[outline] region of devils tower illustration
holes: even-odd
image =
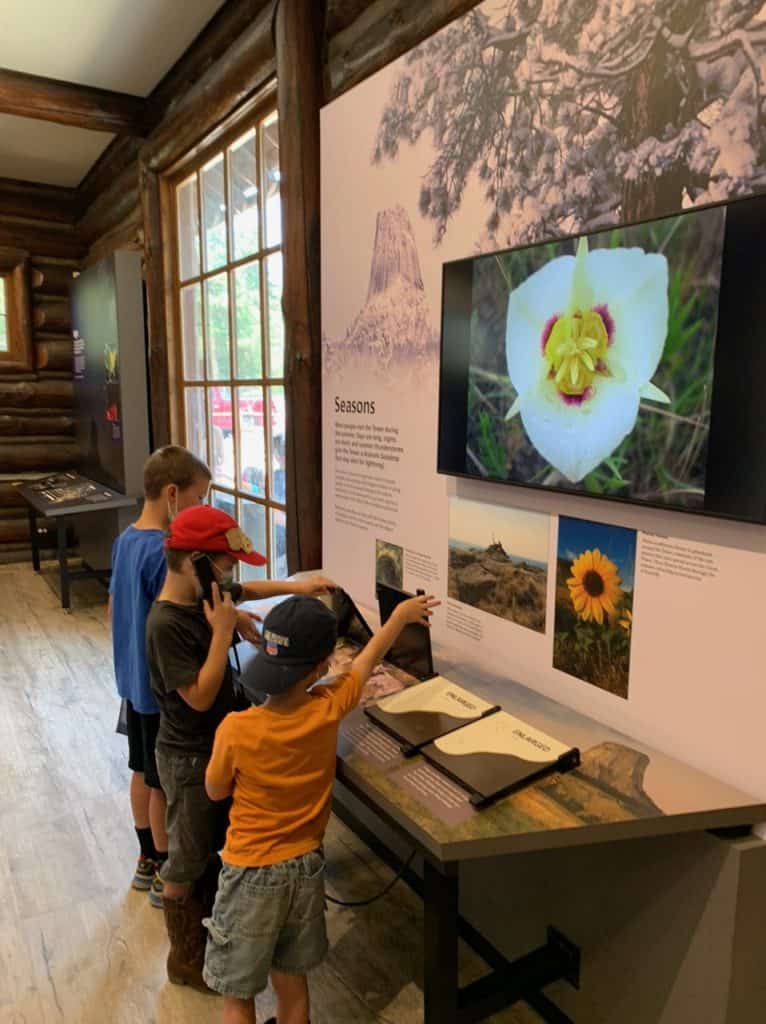
[[[340,341],[325,341],[325,358],[330,366],[343,366],[361,360],[379,370],[385,370],[393,363],[421,363],[435,358],[438,346],[438,336],[432,325],[422,277],[417,249],[409,217],[401,205],[378,212],[368,290],[365,304]]]

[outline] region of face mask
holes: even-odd
[[[221,589],[225,591],[231,590],[234,580],[234,576],[233,569],[225,572],[218,570],[218,582]]]

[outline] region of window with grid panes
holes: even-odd
[[[282,310],[282,251],[278,125],[275,111],[261,120],[182,179],[175,188],[177,220],[177,309],[181,354],[181,416],[185,444],[208,463],[213,474],[210,502],[234,516],[259,550],[269,558],[266,568],[240,566],[243,579],[286,576],[284,329]]]

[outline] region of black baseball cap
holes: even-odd
[[[337,638],[337,617],[317,598],[305,596],[293,596],[275,606],[266,616],[263,626],[263,644],[257,655],[246,666],[242,675],[241,684],[245,692],[258,692],[269,695],[281,694],[305,677],[317,664],[333,652]]]

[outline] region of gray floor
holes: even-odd
[[[105,1024],[200,1024],[219,1020],[219,1001],[167,985],[164,975],[166,944],[162,914],[149,906],[147,898],[128,887],[137,850],[127,800],[126,740],[114,733],[118,704],[114,691],[104,593],[97,584],[75,584],[73,614],[65,615],[49,585],[26,566],[1,566],[0,571],[0,991],[0,1024]],[[311,977],[314,1024],[415,1024],[423,1019],[420,975],[421,905],[404,885],[399,885],[385,900],[366,910],[329,909],[328,922],[333,950],[326,964]],[[334,819],[327,839],[329,890],[345,898],[363,898],[383,887],[391,874],[352,833]],[[523,1008],[492,1019],[498,1024],[532,1024],[540,1018]],[[267,992],[257,1003],[260,1021],[274,1012],[271,995]],[[465,952],[463,968],[467,979],[481,972],[480,966]]]

